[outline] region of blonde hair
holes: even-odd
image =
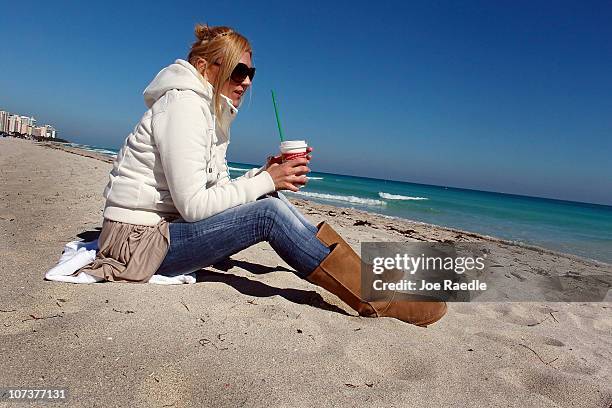
[[[249,41],[243,36],[228,26],[212,26],[197,24],[195,28],[196,41],[192,45],[188,57],[188,61],[197,69],[197,62],[200,58],[204,58],[208,65],[222,60],[217,77],[212,85],[214,90],[213,97],[215,112],[220,112],[221,106],[221,97],[220,91],[225,81],[229,79],[232,71],[239,62],[244,52],[253,53]]]

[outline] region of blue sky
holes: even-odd
[[[279,146],[269,89],[276,89],[286,137],[305,139],[316,149],[313,170],[589,202],[612,205],[612,2],[523,1],[439,2],[183,2],[21,2],[15,12],[0,15],[0,38],[5,39],[0,66],[0,109],[31,115],[58,128],[61,136],[73,141],[107,147],[119,147],[145,111],[141,92],[160,69],[187,54],[196,22],[231,25],[252,41],[257,77],[233,127],[229,161],[260,163]]]

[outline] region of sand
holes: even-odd
[[[266,242],[234,255],[224,269],[207,268],[198,273],[198,284],[168,286],[108,283],[77,285],[44,281],[43,274],[57,262],[64,244],[78,237],[89,241],[99,231],[104,200],[102,194],[112,164],[100,156],[75,149],[71,152],[26,140],[0,137],[0,387],[68,388],[68,406],[182,407],[187,406],[309,406],[420,407],[443,406],[568,407],[609,407],[612,402],[612,302],[451,303],[447,314],[440,322],[423,329],[388,318],[360,318],[332,294],[296,277]],[[331,207],[302,200],[293,200],[314,223],[326,219],[358,250],[360,241],[442,240],[475,241],[499,245],[516,268],[507,280],[529,288],[547,268],[579,274],[612,276],[612,266],[537,248],[521,246],[489,237],[414,222],[391,219],[348,208]]]

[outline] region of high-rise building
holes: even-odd
[[[28,132],[29,124],[27,119],[30,119],[26,117],[21,116],[21,124],[19,132],[20,133],[25,135],[29,133]]]
[[[34,129],[36,126],[37,121],[34,117],[30,117],[29,132],[28,134],[31,135],[33,135]]]
[[[12,133],[20,133],[21,131],[21,117],[18,115],[10,115],[9,120],[9,132]]]
[[[47,137],[46,133],[47,129],[46,126],[37,126],[35,127],[34,127],[32,132],[33,136],[42,137]]]
[[[21,116],[21,128],[20,133],[24,134],[25,135],[32,135],[32,131],[36,121],[33,117],[23,116]]]
[[[8,124],[9,112],[5,111],[0,111],[0,132],[8,132]]]
[[[47,124],[47,125],[43,126],[46,128],[45,136],[51,138],[55,138],[56,136],[56,129],[52,126]]]

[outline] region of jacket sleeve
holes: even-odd
[[[275,190],[274,182],[268,172],[263,172],[254,177],[237,180],[221,185],[216,185],[206,188],[207,175],[206,170],[209,164],[212,141],[208,131],[212,126],[204,113],[197,97],[183,96],[173,98],[167,102],[165,109],[154,116],[152,123],[153,136],[159,152],[163,169],[175,207],[185,221],[196,222],[238,205],[254,201],[260,196]]]

